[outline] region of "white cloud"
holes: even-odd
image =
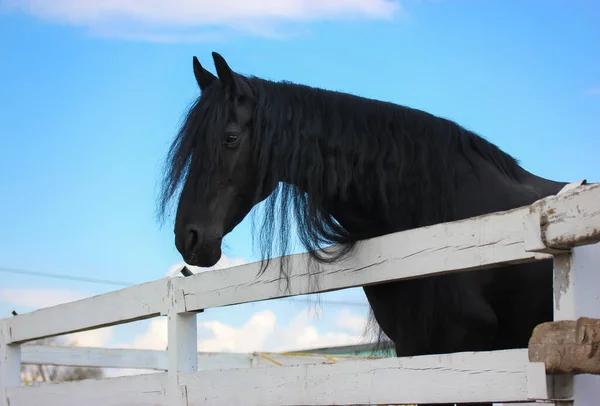
[[[221,258],[214,266],[205,268],[194,266],[187,265],[184,261],[171,266],[168,270],[167,275],[168,277],[172,277],[181,276],[180,272],[184,265],[192,272],[197,273],[211,271],[213,270],[229,268],[247,263],[246,259],[240,258],[231,258],[223,254]]]
[[[114,327],[110,326],[111,327],[106,327],[82,332],[65,335],[65,339],[69,341],[69,345],[84,347],[97,347],[104,348],[109,347],[109,343],[113,337]]]
[[[22,11],[41,19],[59,23],[85,27],[100,35],[150,40],[154,41],[213,40],[223,36],[225,32],[242,32],[247,34],[268,37],[279,35],[277,27],[296,22],[306,23],[311,21],[352,18],[389,19],[401,10],[399,0],[254,0],[250,1],[230,0],[213,1],[203,0],[106,0],[0,0],[0,4],[5,9]]]
[[[277,352],[322,347],[336,346],[357,344],[363,341],[361,336],[366,319],[346,309],[342,309],[336,320],[336,326],[341,327],[326,331],[321,331],[315,326],[316,318],[315,313],[307,309],[300,312],[287,324],[278,323],[276,315],[270,310],[255,312],[241,327],[234,327],[218,320],[199,321],[198,326],[198,350],[210,352],[237,352],[246,353],[256,351],[266,351]],[[164,350],[167,346],[167,321],[166,317],[154,318],[145,332],[136,336],[131,342],[114,345],[114,347],[156,350]]]
[[[366,323],[367,321],[365,317],[351,312],[346,308],[343,308],[340,313],[336,321],[337,327],[343,330],[346,330],[354,334],[360,334],[365,331]]]
[[[151,320],[148,328],[145,333],[140,334],[135,337],[130,345],[119,345],[119,347],[124,348],[128,347],[129,348],[153,350],[166,350],[168,343],[168,336],[167,323],[168,321],[166,317],[158,317]]]
[[[198,341],[199,351],[224,351],[237,352],[270,351],[274,352],[295,350],[309,348],[335,346],[356,344],[361,342],[360,333],[354,334],[338,331],[319,331],[314,324],[314,313],[305,310],[301,312],[288,324],[277,324],[277,317],[269,310],[256,313],[241,327],[235,328],[218,321],[207,321],[199,324],[199,337],[206,336]]]
[[[198,341],[198,347],[199,351],[217,352],[221,351],[238,352],[249,352],[261,350],[265,342],[275,331],[277,326],[276,317],[272,311],[264,311],[253,314],[247,322],[239,328],[235,328],[218,321],[207,321],[199,323],[199,334],[209,337]]]

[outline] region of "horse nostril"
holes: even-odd
[[[187,241],[187,246],[188,252],[194,252],[199,242],[199,232],[197,228],[193,226],[189,226],[188,228]]]

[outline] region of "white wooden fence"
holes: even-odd
[[[168,351],[158,350],[131,349],[43,345],[28,345],[21,348],[21,363],[31,365],[45,365],[108,368],[168,371]],[[368,357],[348,355],[333,355],[304,352],[257,352],[250,353],[212,352],[199,352],[197,362],[198,370],[212,370],[232,368],[254,368],[273,365],[284,366],[323,363],[337,363],[378,357]]]
[[[292,255],[291,294],[286,295],[275,265],[257,279],[257,263],[180,278],[166,278],[88,298],[0,320],[0,406],[45,405],[116,405],[295,405],[380,404],[555,401],[561,405],[592,406],[600,404],[600,377],[591,375],[553,376],[547,374],[543,363],[529,362],[527,349],[398,358],[368,359],[326,364],[307,364],[283,367],[229,368],[214,370],[198,370],[196,313],[203,309],[310,293],[311,282],[304,266],[306,254]],[[317,276],[319,291],[328,291],[394,280],[461,271],[474,271],[499,264],[531,262],[554,256],[555,284],[555,319],[575,319],[581,316],[600,317],[600,184],[582,186],[578,183],[567,186],[560,194],[514,210],[392,234],[363,242],[357,253],[347,260],[329,265]],[[20,382],[21,344],[27,341],[160,316],[168,316],[168,341],[167,372],[142,375],[25,387]]]

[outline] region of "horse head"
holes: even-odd
[[[271,190],[258,194],[259,178],[252,154],[252,123],[256,100],[247,79],[233,71],[222,56],[212,52],[217,76],[204,69],[196,57],[193,58],[193,70],[201,95],[189,112],[178,137],[171,148],[171,184],[184,179],[176,215],[174,231],[176,247],[187,264],[206,267],[216,264],[220,258],[223,237],[243,220],[255,204],[267,197]]]

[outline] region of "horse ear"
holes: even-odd
[[[202,92],[217,78],[211,73],[202,67],[202,66],[195,55],[193,58],[193,69],[196,80]]]
[[[236,93],[237,89],[237,83],[236,79],[235,74],[228,65],[224,58],[219,54],[213,51],[212,54],[217,74],[225,90],[228,97],[230,97]]]

